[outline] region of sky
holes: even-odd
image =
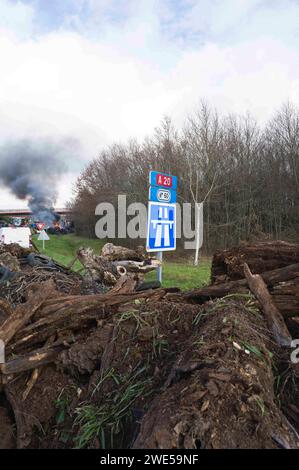
[[[281,104],[289,100],[299,106],[299,0],[23,0],[0,0],[0,143],[22,139],[47,139],[77,142],[76,158],[69,157],[69,172],[59,180],[57,206],[63,206],[71,196],[72,185],[78,172],[107,145],[134,137],[141,138],[151,133],[165,115],[171,115],[177,125],[182,125],[186,117],[202,98],[225,113],[233,112],[242,113],[249,111],[261,121],[268,119]],[[4,188],[0,186],[0,208],[23,207],[25,203],[17,200]]]

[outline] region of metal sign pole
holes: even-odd
[[[43,252],[45,249],[45,241],[51,240],[50,239],[46,232],[43,230],[40,234],[38,238],[39,241],[42,241]]]
[[[147,226],[146,249],[149,252],[155,252],[157,258],[160,262],[160,266],[157,269],[157,280],[162,284],[163,278],[162,265],[163,255],[163,251],[174,251],[176,248],[176,208],[177,186],[177,177],[172,175],[156,172],[158,171],[150,171],[149,178],[150,187],[149,188],[149,196],[148,211]]]
[[[163,252],[161,251],[157,253],[157,257],[158,259],[161,263],[162,264],[158,267],[157,272],[157,279],[162,285],[162,266],[163,256]]]

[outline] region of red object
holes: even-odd
[[[37,223],[36,225],[38,230],[41,231],[42,231],[45,225],[44,223]]]
[[[156,184],[157,186],[161,186],[171,188],[172,186],[172,177],[167,175],[165,175],[158,173],[156,176]]]

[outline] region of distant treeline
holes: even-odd
[[[118,194],[126,194],[129,202],[146,202],[148,197],[148,174],[150,169],[162,171],[179,176],[179,185],[178,202],[199,202],[205,199],[204,210],[205,251],[210,252],[216,248],[227,247],[245,240],[267,236],[282,239],[299,240],[299,110],[289,103],[284,105],[276,113],[271,120],[262,126],[250,115],[241,116],[233,115],[223,116],[205,103],[201,103],[197,110],[186,119],[185,126],[179,130],[174,127],[170,118],[164,118],[161,124],[152,135],[139,142],[132,140],[125,144],[115,144],[104,150],[84,170],[75,185],[75,197],[73,202],[76,230],[78,234],[94,238],[95,223],[97,219],[94,213],[96,205],[100,202],[111,202],[116,204]]]

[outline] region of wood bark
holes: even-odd
[[[235,280],[243,278],[243,264],[246,262],[253,274],[260,274],[266,271],[270,271],[293,264],[299,263],[299,244],[294,244],[281,241],[269,241],[267,242],[261,242],[254,244],[245,244],[225,250],[215,252],[212,262],[211,279],[213,284],[219,282],[225,282],[231,280]]]
[[[86,270],[88,275],[96,282],[100,281],[107,285],[115,285],[121,276],[125,276],[129,273],[136,273],[140,274],[140,281],[143,280],[143,276],[147,273],[156,269],[160,264],[158,260],[146,260],[135,251],[124,247],[119,247],[109,243],[103,247],[102,255],[96,255],[91,248],[80,248],[77,253],[77,257]]]
[[[36,367],[32,372],[31,376],[26,385],[26,388],[23,393],[22,398],[24,402],[27,398],[30,392],[34,386],[41,374],[43,369],[42,367]],[[50,337],[49,337],[45,344],[45,347],[47,347],[54,343],[55,339],[55,335],[54,335]]]
[[[261,276],[267,286],[276,306],[281,312],[284,317],[290,317],[299,316],[299,263],[288,266],[271,271],[262,273]],[[183,298],[185,301],[197,303],[203,303],[211,299],[223,297],[230,294],[239,293],[244,293],[248,292],[248,283],[246,279],[241,279],[241,280],[226,282],[221,284],[214,284],[190,291],[184,294]]]
[[[260,275],[256,274],[252,274],[247,264],[245,262],[244,267],[244,273],[246,277],[249,287],[251,291],[255,296],[261,305],[266,319],[269,330],[273,333],[275,339],[278,345],[283,346],[290,346],[292,341],[291,335],[287,328],[287,327],[281,314],[277,308],[274,304],[270,294],[265,283]]]
[[[116,267],[121,266],[125,268],[128,272],[138,273],[142,273],[145,274],[154,270],[158,268],[161,264],[162,263],[158,260],[152,260],[151,264],[146,264],[143,262],[139,262],[129,260],[125,261],[114,261],[113,264]]]
[[[15,310],[2,325],[0,329],[0,339],[7,345],[14,336],[30,319],[45,302],[46,300],[56,289],[55,288],[54,281],[50,280],[45,282],[40,290],[36,292],[29,294],[28,300],[25,304],[21,304],[17,306]]]
[[[57,355],[67,347],[63,345],[59,345],[54,347],[37,350],[26,355],[12,359],[5,363],[1,365],[1,372],[6,375],[10,375],[15,374],[34,369],[52,362],[56,359]]]
[[[110,294],[131,293],[135,291],[136,288],[140,282],[140,279],[138,275],[126,275],[120,277],[117,282],[110,291],[109,294]]]
[[[133,250],[125,247],[113,245],[112,243],[108,243],[103,246],[101,253],[102,257],[103,257],[110,261],[114,261],[118,260],[119,261],[124,260],[141,261],[145,258],[144,248],[140,246],[137,250]]]
[[[60,333],[72,331],[80,332],[86,326],[95,324],[95,321],[105,318],[111,311],[110,307],[132,302],[133,300],[138,299],[154,298],[158,300],[166,295],[172,289],[156,289],[152,290],[139,292],[114,292],[110,291],[106,294],[102,294],[81,296],[74,296],[58,297],[53,304],[53,300],[47,302],[51,305],[44,304],[39,311],[35,321],[28,325],[23,327],[16,336],[11,345],[9,345],[8,352],[13,352],[26,350],[46,341],[52,335],[58,332]]]
[[[77,252],[77,257],[86,270],[88,275],[95,281],[103,282],[108,285],[114,285],[116,282],[119,275],[115,267],[110,261],[101,256],[96,256],[91,248],[80,248]]]

